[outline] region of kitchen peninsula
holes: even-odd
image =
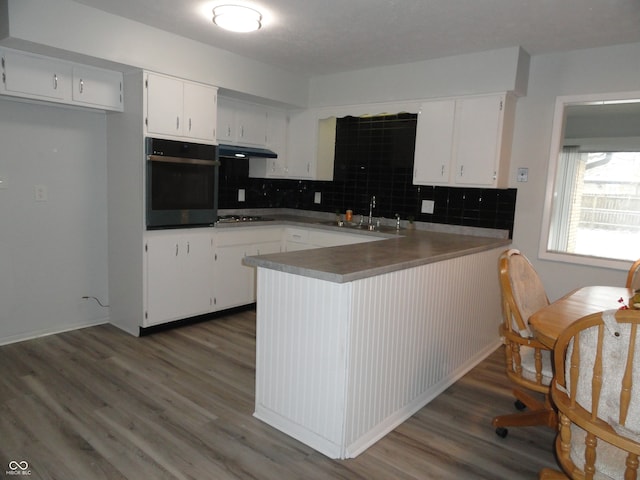
[[[418,230],[389,230],[384,240],[297,252],[279,253],[245,258],[245,264],[257,266],[256,401],[254,416],[332,458],[350,458],[358,455],[417,411],[483,359],[499,345],[500,294],[496,270],[498,255],[510,244],[510,240]]]

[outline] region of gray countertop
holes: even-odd
[[[303,216],[287,215],[269,215],[275,219],[273,222],[257,222],[261,224],[310,227],[338,232],[383,237],[383,240],[347,245],[264,255],[245,258],[245,264],[319,279],[337,283],[344,283],[373,276],[476,253],[511,244],[511,239],[413,229],[404,229],[397,230],[393,227],[383,226],[380,231],[371,232],[329,225],[327,220]]]

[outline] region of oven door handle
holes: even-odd
[[[172,163],[191,164],[195,165],[218,166],[220,165],[220,160],[191,159],[193,158],[176,157],[159,155],[147,155],[147,159],[150,161]]]

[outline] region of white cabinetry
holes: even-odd
[[[42,56],[7,49],[0,50],[2,66],[3,94],[36,100],[96,108],[104,110],[123,111],[123,76],[120,72],[82,65]]]
[[[5,93],[30,98],[52,99],[63,100],[69,96],[69,90],[71,75],[71,69],[68,64],[49,58],[13,51],[4,51],[2,61]]]
[[[288,164],[288,178],[295,179],[333,180],[334,159],[332,155],[325,155],[319,158],[318,153],[326,151],[326,146],[318,146],[323,139],[318,134],[326,130],[320,128],[321,121],[327,120],[335,126],[334,119],[320,118],[317,110],[306,110],[298,112],[289,112],[289,125],[287,142]],[[328,149],[335,145],[333,143]]]
[[[343,232],[336,232],[310,228],[290,227],[285,229],[284,234],[284,251],[289,252],[310,249],[362,243],[373,241],[382,240],[383,238],[367,234],[366,235]]]
[[[287,147],[288,115],[286,111],[275,109],[269,109],[267,112],[267,128],[266,147],[278,154],[277,158],[250,158],[250,163],[249,176],[256,178],[287,178],[289,174]]]
[[[267,143],[267,107],[259,105],[247,103],[222,97],[219,100],[218,110],[219,120],[219,129],[217,138],[219,143],[236,144],[244,146],[255,146],[264,147]]]
[[[478,187],[492,187],[503,188],[508,186],[508,170],[511,147],[515,106],[515,99],[509,94],[486,95],[426,102],[421,105],[417,123],[414,171],[414,184],[444,185]]]
[[[455,99],[447,100],[426,102],[420,106],[416,134],[414,164],[414,184],[420,184],[447,185],[450,181],[450,167],[452,158],[455,104]]]
[[[216,139],[217,87],[201,84],[154,73],[146,73],[145,78],[146,95],[145,100],[145,128],[146,134],[181,139],[193,139],[214,144]]]
[[[123,80],[121,73],[102,69],[84,66],[73,66],[73,76],[72,97],[75,102],[109,110],[121,110],[123,102],[122,88]]]
[[[198,231],[190,229],[166,231],[148,232],[145,238],[145,313],[144,326],[148,326],[211,312],[213,308],[213,293],[212,289],[213,273],[213,237],[210,230]]]
[[[214,306],[216,310],[220,310],[250,304],[256,302],[255,282],[255,268],[243,264],[243,259],[247,256],[281,252],[281,243],[282,229],[273,227],[249,228],[242,227],[219,231],[215,233],[214,259],[215,263],[214,276]]]

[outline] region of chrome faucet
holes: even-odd
[[[375,195],[371,197],[369,208],[369,214],[368,223],[370,226],[373,225],[373,210],[376,206],[376,199]]]

